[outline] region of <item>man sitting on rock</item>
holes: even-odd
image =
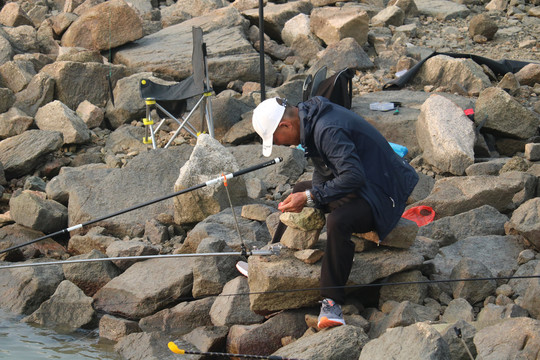
[[[273,98],[261,102],[254,111],[252,120],[254,128],[263,140],[263,156],[271,156],[273,142],[277,145],[301,145],[305,150],[307,157],[312,159],[315,169],[312,180],[296,184],[292,192],[277,208],[284,212],[299,212],[306,206],[314,206],[327,212],[327,243],[321,269],[321,295],[323,299],[318,322],[319,329],[345,324],[340,306],[345,302],[345,285],[351,271],[355,246],[351,238],[351,234],[376,231],[381,242],[398,222],[404,210],[407,199],[418,181],[418,176],[413,168],[403,159],[396,154],[382,135],[359,115],[322,97],[318,96],[300,104],[296,107],[288,105],[285,99]],[[286,228],[280,221],[272,242],[279,242]]]

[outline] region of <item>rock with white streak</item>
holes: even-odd
[[[238,171],[239,167],[235,158],[216,140],[204,134],[197,138],[197,143],[189,159],[180,170],[180,174],[174,186],[174,191],[179,191],[213,179],[220,174]],[[174,199],[175,207],[175,221],[180,224],[198,222],[229,207],[228,193],[223,185],[217,184],[196,190]],[[228,189],[233,205],[243,203],[247,198],[247,192],[243,177],[228,180]]]
[[[460,107],[443,96],[433,95],[424,102],[421,108],[421,112],[416,126],[418,141],[424,152],[423,156],[426,161],[442,171],[457,175],[463,175],[466,168],[474,163],[474,150],[475,134],[473,124]]]

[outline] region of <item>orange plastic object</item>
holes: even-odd
[[[404,218],[416,222],[419,227],[423,226],[433,221],[435,214],[434,210],[428,206],[421,205],[421,206],[412,207],[404,212],[402,216]]]

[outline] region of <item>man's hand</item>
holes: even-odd
[[[285,200],[278,205],[278,209],[283,212],[301,212],[305,205],[307,201],[306,194],[303,192],[299,192],[297,193],[293,193],[288,196]]]

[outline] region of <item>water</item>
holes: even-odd
[[[22,317],[0,310],[0,359],[34,360],[49,359],[65,359],[76,360],[81,359],[119,360],[120,356],[114,352],[111,344],[100,343],[97,333],[98,332],[83,330],[68,334],[61,334],[51,329],[36,327],[29,324],[20,322]]]

